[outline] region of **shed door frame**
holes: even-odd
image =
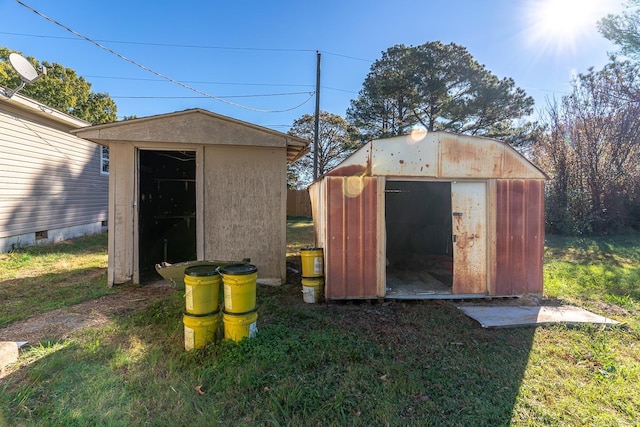
[[[202,183],[204,182],[203,158],[204,154],[204,146],[198,145],[184,144],[177,147],[175,143],[168,146],[160,146],[153,144],[141,144],[135,146],[135,155],[133,189],[132,222],[133,220],[133,249],[132,253],[133,261],[133,284],[141,284],[139,257],[140,242],[139,229],[139,207],[138,203],[140,196],[140,151],[190,151],[195,152],[196,158],[196,170],[195,174],[196,196],[196,251],[198,260],[202,260],[204,256],[204,240],[203,236],[204,224],[204,191]]]
[[[492,186],[487,180],[462,180],[440,179],[427,179],[404,177],[393,177],[379,180],[379,190],[384,196],[387,181],[447,182],[451,183],[452,221],[453,228],[452,233],[458,238],[456,234],[456,220],[458,224],[458,233],[473,236],[473,251],[469,255],[473,257],[473,265],[469,267],[463,264],[463,260],[468,257],[458,251],[467,245],[462,244],[457,247],[455,241],[453,259],[454,267],[452,291],[451,295],[463,295],[468,296],[489,294],[490,274],[489,254],[492,249],[489,237],[492,232],[490,217]],[[381,248],[378,258],[378,289],[381,290],[386,288],[386,240],[381,238]],[[472,190],[469,194],[476,205],[468,204],[464,207],[465,203],[460,201],[458,195],[454,195],[456,186],[473,190],[471,186],[482,190],[476,195]],[[476,221],[472,224],[481,228],[481,232],[473,231],[466,229],[468,222],[463,219],[471,217],[470,213],[474,211],[474,207],[483,209],[482,215],[474,215]],[[379,223],[378,230],[380,236],[386,236],[386,221],[383,217]],[[380,197],[378,203],[382,212],[386,210],[385,197]],[[463,215],[453,215],[455,211]],[[457,281],[456,276],[462,279]]]

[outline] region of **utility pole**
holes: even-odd
[[[319,126],[320,104],[320,73],[321,53],[317,50],[317,64],[316,81],[315,104],[314,132],[314,136],[313,147],[314,151],[313,160],[313,177],[314,181],[318,178],[318,156],[319,134]]]

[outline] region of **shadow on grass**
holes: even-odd
[[[577,264],[587,264],[595,262],[603,262],[615,266],[619,266],[627,262],[640,262],[640,246],[637,245],[640,240],[640,233],[615,236],[592,236],[578,237],[554,235],[546,235],[545,255],[547,259],[565,258],[569,255],[570,259]]]
[[[106,253],[107,245],[107,232],[75,238],[53,243],[41,244],[32,246],[18,247],[11,252],[17,255],[33,255],[60,254],[74,254],[97,253]]]
[[[598,299],[624,306],[629,309],[640,302],[640,288],[636,285],[640,279],[640,233],[617,236],[582,237],[547,236],[545,255],[546,287],[551,290],[560,286],[561,296],[579,296],[583,298]]]
[[[115,289],[106,286],[106,268],[95,267],[93,268],[79,269],[43,274],[36,277],[25,277],[0,281],[0,305],[0,328],[14,321],[28,318],[55,309],[65,307],[105,295],[116,293]]]
[[[307,304],[302,301],[301,287],[291,273],[292,282],[279,287],[258,287],[258,337],[238,343],[218,340],[199,351],[185,353],[182,318],[184,298],[179,292],[153,304],[143,311],[115,317],[112,326],[79,334],[71,343],[48,354],[6,378],[0,389],[0,420],[71,425],[113,424],[118,425],[166,425],[179,424],[269,425],[509,425],[528,360],[535,329],[486,330],[457,310],[451,301],[383,302],[356,302]]]

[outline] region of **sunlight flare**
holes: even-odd
[[[576,51],[579,46],[587,46],[590,40],[598,34],[597,21],[611,12],[617,3],[613,0],[532,0],[527,3],[528,36],[531,43],[541,49],[558,53],[564,53],[568,51]]]

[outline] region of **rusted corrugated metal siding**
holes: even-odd
[[[377,274],[376,261],[377,235],[377,179],[370,177],[326,177],[327,217],[325,257],[326,268],[325,285],[325,296],[329,299],[377,298]]]
[[[483,180],[479,182],[462,182],[452,183],[451,189],[452,205],[453,233],[455,238],[453,246],[454,252],[454,264],[452,294],[487,294],[487,220],[486,184]]]
[[[496,203],[496,272],[495,295],[517,295],[542,292],[543,278],[542,274],[544,242],[544,180],[530,180],[514,179],[514,180],[497,180]]]

